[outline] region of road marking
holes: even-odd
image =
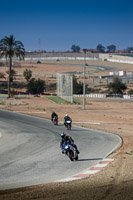
[[[95,124],[100,125],[102,123],[94,122],[72,122],[75,123],[82,123],[86,124],[84,123],[89,124]]]
[[[0,139],[2,136],[1,131],[0,133]]]
[[[38,113],[42,114],[43,113],[47,113],[45,112],[35,112],[29,111],[31,112],[23,111],[14,111],[12,112],[24,113]]]
[[[78,178],[73,177],[69,177],[69,178],[58,180],[54,182],[67,182],[79,179],[81,179],[81,177],[76,177]]]
[[[102,123],[96,122],[71,122],[74,124],[89,124],[100,125]],[[62,120],[60,123],[64,123]]]
[[[99,172],[104,168],[110,163],[115,160],[113,159],[104,159],[101,161],[93,167],[82,172],[71,177],[70,177],[63,179],[55,181],[56,182],[67,182],[80,179],[82,178],[86,178],[94,174]]]

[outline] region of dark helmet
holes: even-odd
[[[65,135],[66,135],[63,131],[61,134],[62,139]]]

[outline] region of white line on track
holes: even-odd
[[[71,123],[76,124],[86,124],[84,123],[88,124],[92,124],[99,125],[102,123],[96,122],[76,122],[74,121]],[[60,121],[60,123],[65,123],[62,121]]]
[[[75,123],[82,123],[86,124],[84,123],[89,124],[95,124],[100,125],[100,123],[96,122],[72,122]]]
[[[29,111],[31,112],[23,111],[14,111],[12,112],[24,113],[47,113],[45,112],[35,112]]]
[[[0,139],[2,136],[1,131],[0,133]]]

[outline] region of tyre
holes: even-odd
[[[67,155],[71,161],[75,160],[73,158],[72,152],[71,151],[67,151]]]
[[[71,127],[69,123],[67,126],[67,130],[71,130]]]
[[[78,158],[78,154],[75,159],[77,162]]]
[[[73,157],[73,153],[71,152],[70,151],[69,156],[70,160],[73,161],[74,160]]]

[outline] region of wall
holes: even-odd
[[[124,56],[109,54],[101,54],[100,52],[99,57],[99,58],[103,60],[107,60],[112,62],[116,62],[125,63],[133,64],[133,57],[128,56]]]

